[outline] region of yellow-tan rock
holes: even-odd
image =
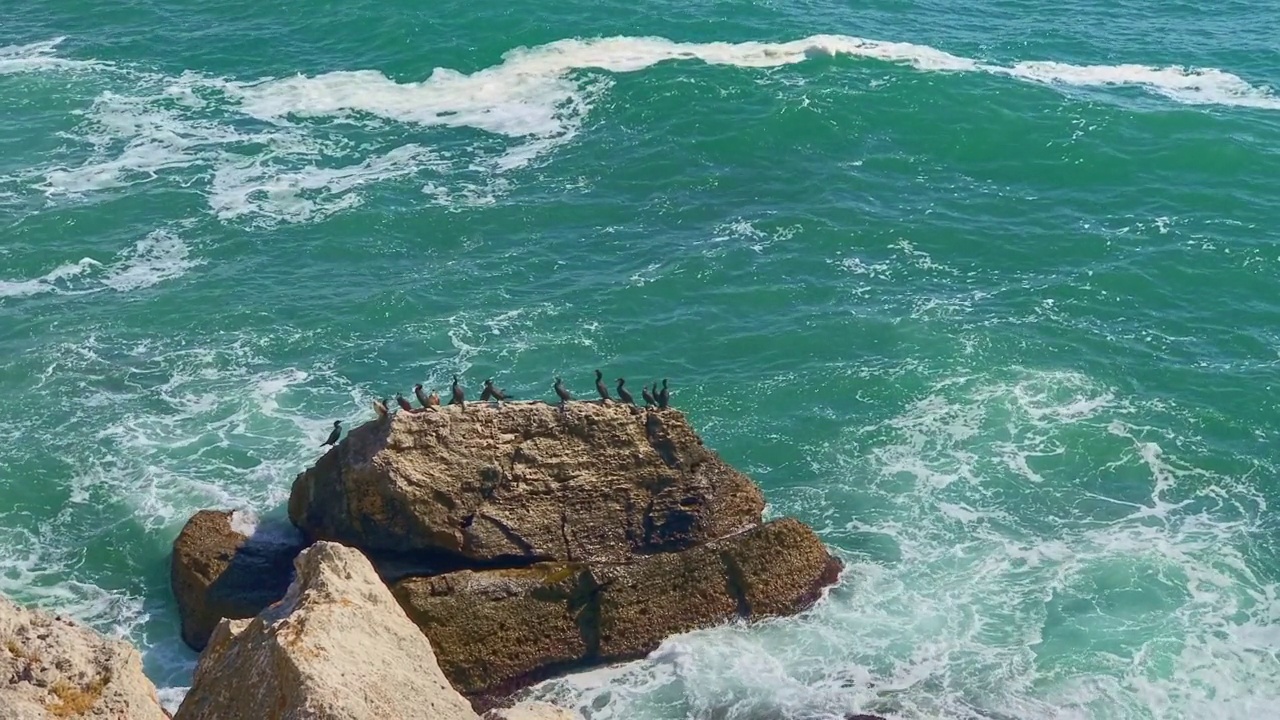
[[[302,552],[295,561],[295,579],[284,598],[251,620],[224,620],[217,626],[197,666],[193,685],[174,720],[225,720],[247,718],[262,720],[476,720],[472,707],[444,679],[428,639],[410,622],[360,551],[333,543],[320,542]]]
[[[139,653],[127,643],[108,639],[76,623],[40,612],[21,608],[0,596],[0,720],[44,720],[75,718],[90,720],[167,720],[168,716],[160,706],[154,687],[143,673]]]
[[[302,536],[288,524],[260,523],[257,518],[246,512],[201,510],[190,519],[174,542],[171,563],[171,587],[177,602],[182,623],[182,638],[193,649],[202,650],[220,619],[250,619],[284,595],[292,578],[293,559],[304,548]]]
[[[518,564],[546,561],[625,562],[638,555],[685,549],[758,525],[764,500],[756,485],[705,447],[679,410],[648,411],[627,405],[575,402],[562,409],[541,403],[468,404],[394,416],[358,427],[295,481],[289,504],[290,519],[311,538],[341,541],[374,553],[435,553],[461,560]]]
[[[754,618],[797,613],[816,601],[822,589],[835,581],[842,567],[808,526],[787,517],[692,549],[636,558],[630,563],[545,563],[517,570],[463,571],[436,576],[401,580],[393,586],[393,594],[434,645],[442,668],[455,687],[484,707],[533,682],[585,665],[644,657],[669,636],[720,624],[737,617]]]

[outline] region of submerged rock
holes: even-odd
[[[220,621],[198,663],[192,688],[176,714],[176,720],[225,720],[229,718],[333,720],[382,720],[389,718],[409,720],[476,720],[470,704],[449,685],[440,670],[430,643],[406,616],[360,551],[323,541],[302,552],[295,561],[296,576],[285,597],[252,620]]]
[[[220,619],[250,619],[283,596],[291,581],[293,560],[304,547],[303,537],[288,524],[259,524],[256,518],[244,512],[202,510],[190,519],[174,542],[171,563],[171,584],[182,621],[182,638],[193,649],[202,650]]]
[[[841,566],[808,526],[788,517],[688,550],[641,557],[630,563],[542,563],[527,568],[466,571],[402,580],[393,586],[394,595],[435,646],[443,670],[457,689],[485,704],[541,679],[584,665],[644,657],[669,636],[719,624],[735,618],[756,618],[797,613],[810,605],[838,576]]]
[[[540,403],[471,404],[398,415],[358,427],[295,481],[289,503],[290,519],[311,538],[341,541],[374,553],[435,553],[475,563],[527,564],[544,560],[623,562],[640,555],[689,548],[759,524],[764,501],[756,485],[707,449],[679,410],[646,411],[628,405],[583,403],[560,408]]]
[[[139,653],[126,643],[107,639],[80,625],[36,611],[22,609],[0,596],[0,720],[43,720],[47,718],[79,718],[99,720],[165,720],[169,716],[161,709],[153,684],[143,675]]]

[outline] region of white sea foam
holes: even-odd
[[[1239,76],[1214,68],[1155,67],[1132,64],[1081,66],[1049,61],[1019,62],[1011,67],[983,66],[984,71],[1042,83],[1092,87],[1127,86],[1139,88],[1184,104],[1235,106],[1274,110],[1280,109],[1280,99],[1271,88],[1251,84]]]
[[[190,257],[190,249],[172,229],[161,229],[152,232],[129,248],[122,251],[108,264],[92,258],[84,258],[77,262],[63,265],[35,279],[0,281],[0,298],[17,298],[48,293],[69,294],[87,293],[109,290],[124,292],[145,288],[183,275],[202,261]]]
[[[20,280],[0,281],[0,298],[9,297],[22,297],[52,292],[59,292],[67,280],[81,276],[97,267],[101,267],[101,263],[91,258],[83,258],[78,262],[62,265],[40,277],[28,280]]]
[[[1190,441],[1166,428],[1136,427],[1128,418],[1169,418],[1161,411],[1074,372],[1011,370],[1000,378],[946,377],[884,422],[850,430],[847,441],[811,451],[822,483],[799,494],[774,493],[780,512],[813,518],[846,547],[857,547],[872,535],[898,551],[888,561],[850,557],[844,579],[828,600],[804,616],[747,627],[736,625],[674,637],[643,661],[546,682],[531,693],[576,709],[588,718],[724,717],[837,718],[859,711],[892,717],[1044,720],[1205,716],[1228,718],[1264,717],[1276,704],[1280,662],[1272,651],[1274,618],[1280,615],[1280,587],[1257,574],[1246,552],[1259,530],[1258,498],[1247,478],[1225,476],[1175,456]],[[1248,512],[1217,514],[1184,501],[1233,498]],[[1040,465],[1038,483],[1018,471],[1053,452],[1056,462]],[[1107,501],[1109,510],[1090,512],[1091,500]]]
[[[0,47],[0,75],[27,73],[50,70],[71,71],[90,71],[110,66],[110,64],[91,60],[75,60],[56,57],[57,48],[66,38],[59,37],[50,40],[27,44]]]
[[[290,222],[315,221],[360,204],[362,200],[356,189],[364,185],[416,174],[425,168],[438,167],[441,163],[432,152],[418,145],[408,144],[346,167],[325,168],[312,165],[292,170],[278,166],[272,158],[253,158],[237,164],[224,164],[217,167],[209,194],[210,206],[219,218],[226,220],[247,216],[256,216]]]
[[[115,263],[107,267],[101,282],[104,286],[118,292],[124,292],[147,287],[184,275],[189,269],[203,262],[190,257],[190,249],[176,233],[163,229],[154,231],[138,242],[133,247],[122,252]]]
[[[166,178],[185,184],[206,181],[211,212],[225,220],[245,219],[251,222],[314,222],[361,204],[364,190],[379,184],[413,177],[436,202],[468,206],[491,204],[510,188],[505,176],[574,140],[587,114],[612,84],[607,74],[636,73],[660,63],[695,62],[751,69],[791,66],[818,58],[851,57],[903,65],[924,72],[983,73],[1056,87],[1131,87],[1184,104],[1280,109],[1280,98],[1273,90],[1217,68],[1137,65],[1076,65],[1053,61],[1025,61],[1005,66],[955,55],[930,46],[838,35],[817,35],[789,42],[681,43],[657,37],[613,37],[563,40],[507,52],[498,63],[470,74],[438,67],[424,79],[399,81],[374,70],[343,70],[318,75],[246,80],[211,77],[189,72],[173,78],[105,62],[58,57],[59,40],[0,48],[0,73],[63,72],[94,73],[117,79],[118,90],[98,94],[72,138],[84,143],[90,153],[68,152],[67,159],[31,170],[37,188],[52,198],[101,192]],[[464,146],[451,136],[447,153],[430,143],[401,143],[396,137],[403,125],[485,134]],[[344,132],[354,125],[384,139],[357,149],[350,147]]]

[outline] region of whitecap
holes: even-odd
[[[72,197],[173,177],[183,184],[212,177],[206,190],[211,212],[224,221],[242,219],[257,224],[316,222],[362,205],[364,188],[409,177],[421,180],[423,192],[437,203],[461,207],[491,205],[511,188],[504,176],[574,141],[586,116],[613,84],[609,74],[637,73],[660,63],[689,62],[753,69],[793,66],[818,58],[851,57],[897,64],[922,72],[983,73],[1051,87],[1131,87],[1183,104],[1280,109],[1280,99],[1270,87],[1254,84],[1224,69],[1133,64],[1079,65],[1050,60],[1027,60],[1005,65],[956,55],[931,46],[822,33],[788,42],[682,43],[658,37],[575,38],[508,50],[496,64],[471,73],[438,67],[421,80],[396,80],[374,69],[342,70],[317,75],[243,80],[187,72],[174,77],[95,60],[71,60],[57,56],[58,40],[0,48],[0,73],[78,71],[100,73],[124,89],[100,94],[85,114],[87,119],[69,136],[86,144],[91,155],[32,169],[18,178],[38,177],[35,187],[52,198]],[[487,135],[471,143],[404,143],[389,135],[402,125]],[[383,139],[354,149],[345,134],[352,125]]]
[[[27,280],[0,281],[0,298],[18,298],[49,293],[64,294],[79,294],[111,290],[123,293],[152,286],[158,283],[179,277],[203,261],[190,257],[190,249],[172,229],[160,229],[150,233],[132,246],[119,252],[109,265],[88,256],[76,262],[62,265],[40,277]]]
[[[126,292],[152,286],[158,283],[179,277],[203,261],[190,258],[190,248],[172,231],[163,229],[154,231],[118,256],[117,261],[108,267],[101,281],[102,285],[118,292]]]
[[[81,276],[95,268],[100,267],[101,263],[91,258],[86,257],[77,262],[62,265],[40,277],[28,280],[18,280],[0,281],[0,298],[10,297],[15,298],[48,293],[65,291],[67,286],[63,281]]]

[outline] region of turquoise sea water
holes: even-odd
[[[195,657],[181,646],[167,568],[169,543],[196,508],[231,506],[279,516],[293,476],[313,460],[333,418],[367,419],[370,399],[462,372],[475,392],[487,375],[522,397],[549,396],[554,373],[588,394],[595,366],[639,384],[664,376],[711,446],[763,484],[772,512],[809,521],[849,564],[843,580],[820,606],[797,618],[675,637],[646,661],[555,680],[533,691],[598,719],[821,719],[861,710],[900,719],[1280,718],[1280,481],[1272,453],[1280,425],[1280,246],[1280,5],[1275,0],[1177,3],[800,1],[490,3],[0,0],[0,573],[0,593],[77,616],[135,641],[168,702],[182,697]]]

